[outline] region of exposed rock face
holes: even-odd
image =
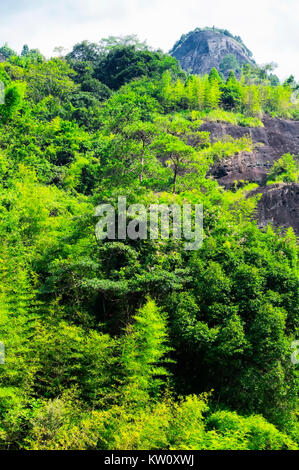
[[[200,130],[209,131],[211,135],[212,142],[218,140],[228,134],[235,138],[239,138],[246,135],[250,135],[256,146],[255,150],[251,153],[244,152],[240,154],[221,161],[212,168],[211,173],[218,180],[220,184],[226,187],[232,187],[235,181],[241,180],[258,183],[262,185],[265,184],[267,175],[274,162],[284,154],[288,152],[295,155],[299,154],[299,121],[293,121],[282,119],[274,119],[267,117],[263,119],[264,128],[259,127],[255,128],[236,126],[227,123],[207,122],[202,125]]]
[[[261,193],[262,197],[258,204],[258,212],[257,216],[260,226],[264,226],[271,222],[274,226],[287,227],[292,226],[299,236],[299,184],[277,184],[269,186],[265,186],[267,175],[275,160],[279,159],[283,154],[288,152],[295,155],[299,155],[299,122],[282,119],[272,119],[267,117],[263,120],[264,128],[252,128],[236,126],[227,123],[207,122],[202,125],[200,130],[210,131],[212,141],[216,141],[228,134],[235,138],[239,138],[245,135],[250,135],[257,148],[251,153],[245,152],[223,160],[214,166],[209,173],[217,179],[219,183],[227,188],[232,188],[235,182],[240,180],[258,183],[260,187],[251,193],[251,195]]]
[[[251,194],[261,193],[262,196],[258,204],[258,212],[257,216],[260,226],[264,226],[271,222],[274,225],[282,227],[293,227],[296,233],[299,234],[299,219],[298,215],[299,203],[299,184],[277,184],[270,186],[266,186],[267,175],[274,162],[287,152],[297,155],[299,154],[299,122],[282,119],[272,119],[266,116],[263,121],[264,128],[253,128],[236,126],[226,123],[206,122],[202,125],[200,130],[210,132],[212,141],[220,140],[227,134],[236,139],[249,134],[255,145],[253,153],[245,152],[221,161],[211,169],[210,174],[216,178],[220,184],[227,188],[234,187],[235,182],[240,180],[257,183],[261,186]],[[246,49],[237,40],[218,31],[196,30],[181,38],[171,51],[171,55],[179,60],[183,69],[190,72],[203,75],[210,72],[213,67],[220,69],[220,64],[227,55],[234,55],[239,65],[252,62]]]
[[[291,226],[293,227],[296,234],[299,235],[299,184],[294,183],[290,184],[276,184],[256,189],[251,195],[262,193],[262,196],[258,204],[258,221],[260,226],[263,227],[270,223],[276,226],[287,228]]]
[[[252,62],[242,46],[235,39],[215,31],[195,31],[187,36],[186,39],[179,41],[171,52],[171,55],[179,60],[182,68],[195,74],[208,74],[213,67],[219,69],[220,64],[226,55],[231,54],[235,56],[239,65]]]

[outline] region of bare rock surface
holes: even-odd
[[[263,119],[264,128],[252,128],[236,126],[227,123],[213,122],[205,122],[200,130],[210,131],[212,141],[220,140],[227,134],[237,139],[248,134],[256,145],[252,153],[246,152],[222,160],[211,169],[210,174],[222,185],[227,188],[233,188],[236,181],[245,181],[257,183],[261,186],[250,194],[262,194],[258,207],[257,217],[259,225],[263,227],[269,223],[284,228],[293,227],[296,234],[299,235],[299,184],[295,183],[289,184],[277,184],[266,186],[267,174],[275,161],[288,152],[295,155],[299,155],[299,122],[282,119],[274,119],[267,117]]]
[[[225,56],[230,55],[234,55],[240,65],[251,62],[251,60],[248,56],[242,45],[233,38],[215,31],[195,31],[188,34],[184,40],[181,39],[174,47],[171,52],[172,56],[179,60],[181,66],[184,70],[189,71],[194,74],[207,74],[214,67],[218,69]]]
[[[267,175],[275,160],[279,159],[282,155],[288,152],[295,155],[299,155],[299,121],[294,121],[283,119],[274,119],[267,117],[263,119],[264,127],[251,128],[247,127],[235,126],[227,123],[213,122],[206,122],[202,125],[200,130],[209,131],[213,142],[222,139],[225,135],[229,135],[236,139],[246,135],[250,135],[256,147],[252,153],[245,152],[223,160],[214,166],[211,170],[211,174],[218,180],[220,184],[226,187],[233,187],[236,180],[238,181],[242,180],[251,182],[255,182],[262,185],[266,182]]]
[[[297,235],[299,235],[299,184],[295,183],[288,184],[276,184],[269,186],[258,188],[249,195],[262,194],[262,196],[258,204],[258,210],[257,217],[259,225],[264,228],[268,223],[284,228],[292,227]]]

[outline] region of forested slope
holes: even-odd
[[[298,325],[298,285],[296,237],[291,227],[282,233],[269,225],[261,230],[254,219],[258,200],[257,184],[244,181],[226,190],[209,174],[212,167],[225,158],[252,152],[255,144],[248,133],[237,138],[225,135],[216,140],[202,127],[205,122],[214,120],[252,129],[262,128],[265,115],[291,120],[298,119],[298,107],[294,102],[297,85],[292,79],[273,86],[257,67],[245,67],[239,82],[232,72],[226,81],[214,69],[204,77],[184,74],[175,59],[133,41],[125,44],[111,38],[98,44],[80,43],[68,56],[49,60],[25,47],[20,57],[6,46],[0,50],[8,59],[0,65],[0,79],[5,85],[5,103],[0,109],[0,340],[5,346],[5,363],[0,365],[0,449],[297,449],[296,412],[297,374],[291,355]],[[94,208],[101,203],[115,204],[119,195],[126,196],[129,203],[204,204],[204,241],[200,250],[186,251],[182,240],[96,240]],[[297,180],[296,156],[286,152],[268,171],[269,184],[294,184]]]

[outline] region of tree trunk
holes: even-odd
[[[140,161],[142,167],[141,172],[139,176],[139,180],[141,184],[143,180],[143,170],[144,162],[144,158],[142,157]]]
[[[176,189],[177,173],[177,169],[175,169],[174,172],[173,188],[173,194],[176,194]]]

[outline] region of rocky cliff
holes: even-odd
[[[222,185],[227,188],[233,188],[236,181],[245,181],[258,183],[260,187],[252,194],[262,194],[258,207],[258,220],[260,225],[264,226],[270,222],[277,226],[286,227],[292,226],[299,236],[299,185],[294,183],[290,184],[278,184],[266,186],[267,175],[275,160],[279,159],[283,154],[288,152],[295,155],[299,155],[299,121],[294,121],[265,117],[263,121],[264,127],[253,128],[237,126],[221,122],[205,122],[200,129],[211,132],[211,141],[216,141],[227,135],[237,138],[250,135],[256,147],[252,153],[244,152],[221,161],[212,168],[210,174]]]
[[[255,150],[251,153],[246,152],[221,161],[211,170],[211,174],[218,180],[220,184],[226,187],[234,187],[234,181],[242,180],[252,182],[256,182],[262,185],[265,184],[267,174],[272,166],[274,161],[281,157],[283,154],[288,152],[295,155],[299,154],[299,121],[294,121],[283,119],[273,119],[266,116],[263,120],[264,127],[249,128],[249,127],[234,126],[230,124],[217,122],[206,122],[201,126],[201,130],[210,131],[212,141],[218,141],[226,135],[230,135],[234,138],[239,138],[245,135],[249,135],[252,139],[255,145]]]
[[[258,203],[258,208],[257,217],[259,225],[263,227],[269,223],[287,229],[288,227],[292,227],[297,235],[299,235],[299,184],[295,183],[290,183],[288,184],[274,184],[270,186],[261,187],[252,192],[251,195],[262,194],[262,196]]]
[[[297,234],[299,234],[299,219],[298,215],[299,203],[299,185],[294,183],[290,184],[278,184],[266,186],[267,175],[275,160],[279,159],[283,154],[288,153],[299,155],[299,122],[282,119],[273,119],[266,116],[263,120],[264,127],[257,127],[253,128],[237,126],[222,122],[206,122],[202,125],[200,130],[210,132],[212,141],[217,141],[228,135],[237,138],[247,135],[251,137],[255,145],[253,152],[244,152],[221,161],[211,169],[210,175],[218,180],[220,184],[227,188],[233,188],[236,181],[244,181],[258,183],[260,187],[251,194],[261,194],[261,198],[258,204],[258,212],[257,216],[260,226],[265,226],[270,222],[274,225],[282,227],[292,226]],[[183,69],[195,74],[207,74],[214,67],[223,72],[227,77],[231,63],[233,69],[237,72],[239,67],[246,63],[254,63],[251,53],[244,44],[240,37],[235,37],[226,30],[220,30],[216,28],[197,29],[182,36],[169,53],[179,60]],[[227,67],[225,70],[224,63]]]
[[[231,35],[224,34],[217,30],[196,30],[184,36],[178,41],[170,52],[172,56],[178,59],[183,69],[195,74],[207,74],[214,67],[221,71],[221,64],[226,57],[231,55],[235,57],[239,65],[252,62],[250,56],[250,52],[243,43],[237,40]]]

